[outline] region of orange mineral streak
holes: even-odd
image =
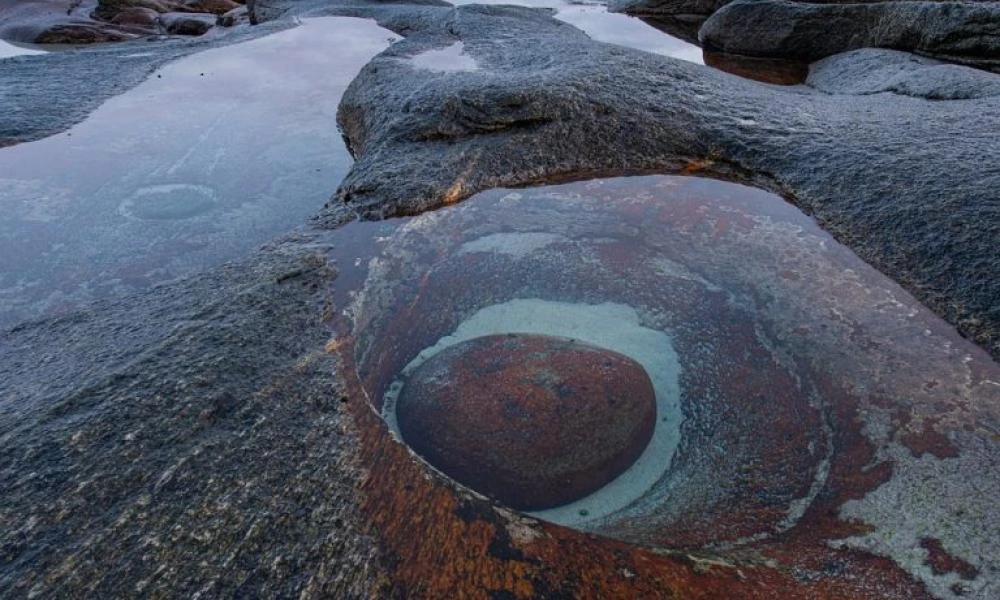
[[[682,168],[681,173],[685,175],[694,175],[705,171],[711,168],[715,164],[715,160],[711,158],[699,158],[697,159],[692,159]]]
[[[362,517],[379,544],[384,575],[378,597],[489,599],[502,591],[514,598],[556,597],[591,598],[757,598],[764,599],[811,598],[821,599],[920,598],[926,594],[916,585],[872,589],[862,579],[825,577],[815,581],[795,578],[791,565],[765,566],[758,552],[748,552],[743,560],[698,558],[682,552],[657,551],[517,516],[457,487],[433,472],[392,436],[363,393],[350,357],[354,355],[353,340],[342,347],[341,374],[353,401],[348,404],[349,426],[357,431],[359,459],[369,473],[360,487]],[[806,543],[794,549],[779,543],[773,555],[794,564],[797,554],[801,564],[830,557],[821,545]],[[872,557],[850,554],[844,555],[851,568],[866,567],[887,573],[895,571],[890,563],[874,565]]]

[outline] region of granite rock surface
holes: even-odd
[[[5,0],[0,3],[0,39],[18,42],[45,44],[88,44],[125,41],[162,34],[200,36],[216,25],[216,18],[240,7],[243,3],[230,0]],[[183,18],[173,13],[189,13]]]
[[[979,344],[1000,358],[997,253],[1000,170],[995,164],[1000,106],[991,80],[961,69],[928,79],[912,73],[941,66],[920,61],[911,65],[895,53],[859,51],[813,64],[807,85],[777,89],[693,65],[596,42],[541,11],[514,8],[258,1],[256,20],[279,19],[250,33],[239,27],[229,42],[282,28],[296,15],[342,14],[371,17],[407,37],[368,65],[341,104],[340,121],[358,163],[314,224],[239,262],[117,301],[103,302],[63,316],[22,324],[0,335],[0,597],[163,595],[353,597],[491,590],[499,597],[558,596],[821,597],[809,581],[878,582],[863,590],[872,597],[928,598],[932,594],[914,579],[884,580],[872,575],[895,569],[890,558],[877,558],[883,570],[863,571],[858,547],[804,571],[777,569],[760,556],[643,548],[535,522],[456,489],[418,465],[361,398],[337,358],[342,338],[328,316],[345,305],[335,291],[350,273],[328,259],[338,226],[355,218],[415,213],[459,201],[482,189],[614,173],[678,172],[735,179],[778,192]],[[4,83],[0,137],[19,142],[62,130],[110,95],[136,83],[163,61],[226,41],[173,40],[159,45],[157,55],[120,60],[135,50],[129,43],[45,57],[22,56],[0,61]],[[976,597],[967,579],[994,584],[997,575],[956,559],[938,539],[927,539],[919,553],[955,582],[947,593]],[[459,42],[480,67],[474,71],[426,72],[408,63],[413,55]],[[928,422],[913,444],[916,459],[948,473],[950,440]],[[962,441],[991,449],[998,422],[984,417]],[[937,507],[945,493],[918,499]],[[987,414],[996,404],[982,403],[972,408]]]
[[[1000,152],[995,132],[1000,129],[1000,99],[992,95],[994,79],[972,70],[950,70],[946,88],[928,95],[889,93],[862,95],[826,92],[809,86],[781,87],[763,85],[694,65],[592,41],[577,30],[528,8],[465,6],[420,20],[419,29],[388,19],[383,24],[409,36],[368,64],[345,94],[338,118],[356,162],[328,209],[344,204],[363,217],[376,218],[415,213],[452,203],[483,189],[613,173],[687,172],[736,179],[777,192],[813,216],[838,239],[910,291],[996,357],[1000,357],[1000,267],[994,241],[1000,237],[996,189],[1000,189],[1000,168],[980,158]],[[408,57],[459,42],[481,68],[434,74],[411,66]],[[810,77],[819,82],[838,61],[815,64]],[[842,89],[867,76],[855,69],[839,81]],[[940,95],[977,96],[967,100],[939,102]],[[319,223],[338,222],[321,213]],[[879,60],[899,61],[894,54]]]

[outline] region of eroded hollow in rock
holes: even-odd
[[[481,336],[446,348],[416,368],[407,379],[396,403],[396,417],[403,439],[433,465],[456,480],[515,509],[538,510],[566,504],[599,489],[626,470],[640,456],[652,436],[657,414],[653,383],[639,363],[619,353],[564,338],[521,334]]]
[[[859,563],[867,556],[889,557],[903,566],[920,543],[886,532],[925,532],[981,571],[997,544],[987,535],[975,536],[962,520],[987,510],[990,466],[1000,458],[985,426],[1000,401],[1000,366],[893,283],[837,243],[797,209],[772,194],[737,185],[689,177],[633,177],[519,190],[493,190],[443,210],[368,227],[378,232],[352,252],[346,243],[333,252],[341,284],[357,282],[356,292],[335,292],[335,302],[346,307],[344,368],[356,375],[358,390],[404,442],[414,439],[406,430],[406,384],[437,356],[472,339],[515,333],[569,338],[630,357],[647,373],[654,390],[657,416],[649,443],[630,467],[591,493],[562,506],[530,513],[539,518],[644,546],[678,549],[766,548],[780,562],[809,566],[843,559],[846,548]],[[432,469],[427,462],[428,477],[460,495],[467,492]],[[958,498],[967,503],[960,515],[930,498]],[[938,585],[919,569],[910,571],[930,585]],[[443,425],[433,415],[417,428]],[[882,558],[872,559],[873,568],[888,569]],[[927,492],[928,481],[946,492]],[[375,492],[397,499],[392,489]],[[457,383],[453,371],[441,378]]]

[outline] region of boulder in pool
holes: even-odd
[[[639,457],[652,436],[656,415],[655,395],[648,375],[636,361],[615,352],[559,337],[517,334],[480,337],[446,348],[415,369],[405,383],[395,410],[402,436],[414,450],[441,471],[469,487],[519,510],[537,510],[566,504],[590,494],[622,473]]]

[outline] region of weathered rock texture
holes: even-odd
[[[630,320],[669,334],[679,364],[679,445],[655,455],[665,470],[658,480],[632,492],[623,511],[579,525],[583,530],[645,547],[707,553],[717,565],[700,581],[677,581],[679,597],[768,598],[850,598],[993,597],[1000,588],[1000,516],[991,510],[1000,486],[994,467],[1000,459],[995,429],[1000,413],[1000,366],[898,287],[819,230],[809,218],[770,193],[693,177],[610,178],[536,189],[486,191],[461,204],[387,226],[380,232],[367,280],[348,313],[354,326],[337,340],[350,382],[356,372],[363,394],[377,410],[406,363],[445,336],[464,337],[463,326],[487,310],[492,332],[520,331],[542,320],[569,320],[581,336],[627,329]],[[455,522],[442,510],[427,518],[426,486],[398,489],[402,459],[384,451],[367,489],[384,543],[398,550],[395,581],[417,587],[428,572],[449,572],[462,562],[463,550],[446,541]],[[662,597],[669,562],[657,559],[618,590],[611,581],[569,578],[556,588],[569,596]],[[532,566],[545,544],[556,543],[553,528],[541,527],[551,538],[522,532],[509,570],[559,578],[563,568],[591,574],[593,549],[559,559],[547,553],[539,570]],[[605,313],[580,327],[573,311],[611,305],[626,309]],[[441,580],[427,581],[429,597],[455,595]],[[744,573],[748,588],[725,580],[730,568]],[[492,566],[482,558],[468,568],[482,574]],[[354,253],[333,251],[341,264],[352,264]],[[492,590],[511,589],[482,575]],[[672,360],[660,350],[656,363]]]
[[[746,181],[780,193],[806,211],[863,258],[899,282],[965,333],[1000,358],[1000,265],[994,241],[1000,237],[996,190],[1000,188],[1000,167],[982,157],[1000,154],[1000,99],[991,95],[992,80],[966,70],[950,71],[949,87],[975,99],[947,102],[899,94],[854,95],[821,93],[808,87],[782,88],[760,85],[702,67],[592,41],[579,31],[528,9],[467,6],[422,22],[420,33],[388,19],[382,23],[410,36],[372,61],[349,88],[340,107],[339,120],[357,162],[329,206],[345,203],[363,216],[378,217],[414,213],[457,201],[478,190],[604,173],[697,172]],[[458,40],[482,68],[470,72],[434,73],[414,68],[404,59],[427,49],[444,47]],[[817,64],[811,76],[818,81],[833,63]]]
[[[711,477],[717,464],[736,486],[693,486],[680,513],[696,510],[700,490],[712,500],[707,516],[740,525],[708,529],[681,519],[683,538],[661,537],[657,551],[523,518],[458,489],[420,464],[380,421],[350,363],[354,341],[331,317],[350,302],[355,260],[378,251],[386,233],[377,227],[359,248],[335,231],[308,230],[237,263],[144,293],[0,332],[0,597],[260,596],[529,598],[533,597],[846,598],[996,597],[995,524],[997,417],[995,362],[977,358],[967,345],[896,288],[859,285],[874,275],[860,267],[823,270],[835,282],[854,281],[819,294],[825,279],[802,258],[823,259],[829,245],[794,243],[802,254],[780,253],[767,231],[793,243],[804,227],[746,218],[727,204],[714,211],[647,212],[648,188],[591,198],[588,210],[561,216],[556,225],[573,234],[580,220],[630,197],[631,217],[609,219],[598,264],[644,266],[624,242],[646,227],[670,227],[676,235],[649,232],[651,248],[665,242],[683,255],[691,235],[706,241],[704,257],[717,262],[712,236],[727,240],[741,260],[709,263],[738,280],[732,297],[667,260],[658,267],[687,291],[714,304],[680,303],[663,318],[702,313],[719,331],[732,332],[760,367],[803,369],[836,395],[787,394],[780,402],[716,407],[689,422],[695,439],[753,451],[760,461],[731,460],[743,454],[681,452],[691,476]],[[601,44],[535,10],[361,5],[325,11],[374,16],[409,37],[366,68],[340,113],[358,162],[340,197],[321,214],[319,224],[344,223],[356,212],[376,216],[416,211],[460,200],[485,187],[607,172],[683,171],[739,178],[785,194],[861,255],[997,355],[997,165],[998,100],[973,82],[969,100],[940,101],[896,93],[841,94],[811,88],[775,89],[692,65]],[[151,66],[194,47],[161,45],[164,57],[121,60],[128,48],[0,60],[4,89],[0,144],[58,130],[108,94],[139,81]],[[461,40],[483,69],[448,74],[413,70],[405,57]],[[864,93],[865,60],[837,59],[813,67],[817,87],[852,86]],[[756,526],[766,531],[753,552],[703,546],[707,531],[730,542]],[[680,320],[692,348],[712,362],[740,356],[722,335],[703,347]],[[752,369],[693,383],[743,386]],[[416,274],[383,261],[383,280],[400,284]],[[432,328],[451,316],[433,305],[427,320],[404,325]],[[634,287],[627,292],[651,305],[676,300]],[[316,9],[320,2],[269,3],[275,12]],[[861,79],[830,84],[824,69],[847,69]],[[809,361],[761,343],[769,338],[787,341]],[[523,272],[497,260],[491,266],[524,285]],[[531,201],[517,211],[502,203],[498,216],[531,217]],[[832,364],[854,366],[834,382],[823,376]],[[602,276],[621,285],[623,270],[609,269]],[[757,328],[762,322],[806,327]],[[467,275],[458,290],[474,293]],[[491,226],[472,213],[471,226]]]
[[[773,57],[812,61],[846,51],[867,47],[877,47],[909,51],[959,62],[993,68],[1000,67],[1000,2],[937,2],[901,1],[862,3],[808,3],[785,0],[737,0],[722,7],[707,20],[699,31],[699,39],[708,48],[741,55]]]
[[[648,376],[638,363],[620,354],[559,337],[512,335],[480,337],[446,349],[425,362],[407,378],[395,410],[404,441],[436,467],[458,481],[515,509],[537,510],[569,503],[599,488],[627,469],[643,451],[651,437],[656,416],[655,394]]]
[[[862,95],[889,93],[931,100],[965,100],[1000,96],[1000,76],[965,66],[950,64],[904,52],[876,49],[862,49],[833,56],[815,63],[806,81],[807,85],[829,94]]]
[[[636,16],[669,33],[703,45],[707,51],[751,58],[785,59],[794,63],[808,62],[850,50],[869,47],[894,49],[915,52],[942,59],[992,69],[1000,69],[1000,3],[980,0],[946,1],[815,0],[811,1],[781,0],[610,0],[608,9]]]
[[[0,598],[162,595],[241,595],[369,597],[378,583],[375,543],[356,516],[362,467],[351,448],[356,442],[340,409],[341,385],[332,374],[336,364],[322,348],[329,334],[321,324],[327,285],[335,274],[324,255],[329,243],[316,235],[286,239],[242,264],[227,266],[156,291],[0,333],[0,557]]]

